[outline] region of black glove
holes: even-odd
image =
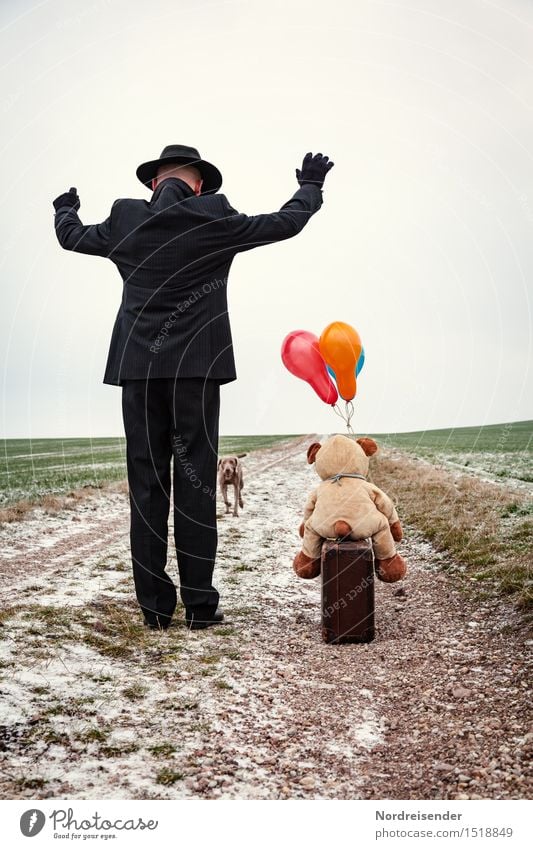
[[[301,170],[296,168],[296,175],[298,182],[301,186],[307,183],[311,183],[316,185],[322,189],[326,174],[333,167],[334,163],[328,160],[328,156],[323,156],[320,152],[314,156],[309,152],[304,157]]]
[[[56,211],[62,207],[72,207],[77,211],[80,207],[80,199],[77,193],[77,189],[75,187],[71,187],[68,193],[65,193],[57,197],[53,202],[54,207]]]

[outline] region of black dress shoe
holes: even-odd
[[[170,622],[165,624],[161,624],[158,622],[149,621],[145,619],[144,621],[144,625],[151,630],[165,630],[169,628]]]
[[[200,630],[219,624],[224,621],[224,615],[221,609],[217,608],[211,619],[204,619],[196,618],[194,614],[186,614],[186,621],[187,627],[191,630]]]

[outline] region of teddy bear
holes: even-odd
[[[402,579],[406,573],[406,564],[402,556],[396,552],[395,542],[399,542],[403,536],[402,528],[393,502],[384,492],[366,479],[369,467],[369,457],[377,453],[378,445],[373,439],[366,437],[355,439],[349,436],[335,434],[322,445],[317,442],[310,445],[307,452],[308,464],[314,463],[317,472],[322,481],[308,498],[304,511],[304,520],[300,526],[300,534],[303,538],[302,549],[293,561],[293,568],[300,578],[314,578],[321,573],[321,549],[324,538],[372,539],[377,577],[389,584]]]

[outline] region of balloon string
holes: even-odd
[[[345,412],[343,413],[337,404],[333,405],[333,409],[336,414],[343,419],[346,425],[348,433],[355,434],[351,426],[351,421],[353,417],[354,413],[354,406],[352,401],[345,401]]]
[[[336,403],[333,407],[334,412],[345,421],[346,421],[344,416]]]
[[[345,405],[346,411],[346,423],[348,432],[353,434],[354,432],[351,426],[351,420],[354,414],[354,406],[352,401],[347,401]]]

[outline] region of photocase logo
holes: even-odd
[[[46,820],[45,814],[40,809],[30,809],[23,813],[20,819],[20,828],[23,835],[29,837],[36,836],[42,829]]]

